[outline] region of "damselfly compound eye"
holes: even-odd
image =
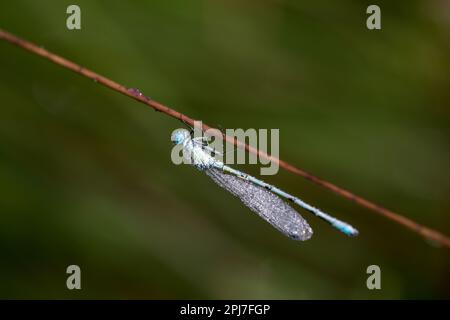
[[[172,132],[171,139],[172,143],[177,144],[175,145],[181,144],[184,140],[190,136],[189,132],[185,129],[178,129]]]

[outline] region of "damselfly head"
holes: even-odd
[[[186,139],[190,138],[190,134],[188,130],[184,129],[177,129],[175,130],[174,130],[171,136],[171,141],[176,145],[183,143]]]

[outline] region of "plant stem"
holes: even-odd
[[[286,162],[237,140],[230,136],[223,134],[223,139],[227,142],[267,160],[273,161],[286,170],[302,177],[338,195],[397,223],[440,245],[444,246],[450,249],[450,238],[447,236],[435,230],[422,225],[408,218],[383,207],[336,185],[311,174]],[[71,70],[117,92],[121,93],[151,107],[155,110],[164,113],[193,127],[195,120],[179,112],[143,95],[137,90],[126,87],[60,56],[48,51],[43,48],[23,39],[19,38],[12,34],[0,29],[0,38],[32,53],[47,59],[54,63]],[[212,128],[204,123],[202,130],[205,131]]]

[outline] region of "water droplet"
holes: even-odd
[[[129,88],[126,90],[135,96],[142,96],[142,94],[139,89],[135,88]]]

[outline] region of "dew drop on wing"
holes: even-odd
[[[295,210],[279,197],[275,194],[259,186],[230,174],[227,174],[220,170],[215,168],[205,170],[206,174],[212,178],[217,184],[237,197],[249,208],[285,235],[294,240],[305,241],[311,238],[313,231],[305,219]]]

